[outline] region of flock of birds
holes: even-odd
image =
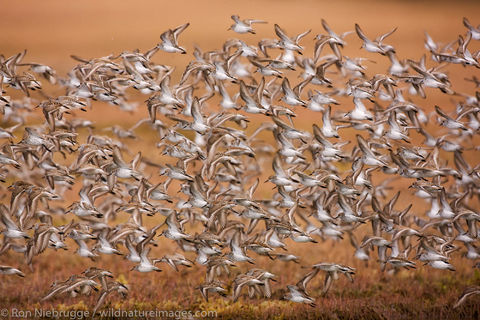
[[[256,47],[237,38],[226,41],[221,49],[204,52],[196,48],[178,83],[171,84],[173,67],[152,61],[158,51],[186,54],[178,39],[189,23],[162,33],[161,42],[143,54],[138,50],[89,60],[72,56],[78,63],[63,79],[48,65],[25,62],[25,51],[7,58],[0,56],[0,107],[4,127],[0,130],[1,228],[3,236],[0,256],[20,254],[32,273],[35,259],[47,250],[67,250],[94,262],[99,255],[119,255],[135,264],[131,271],[159,273],[161,262],[177,269],[197,265],[206,267],[205,281],[197,287],[206,300],[213,293],[225,296],[231,290],[235,302],[246,288],[250,296],[271,297],[275,274],[256,267],[256,256],[265,256],[280,263],[300,262],[288,249],[288,241],[314,246],[318,241],[349,239],[358,260],[378,262],[380,270],[394,274],[402,268],[411,269],[422,263],[437,269],[456,271],[450,262],[453,255],[472,260],[474,267],[479,268],[479,216],[480,170],[467,161],[478,151],[480,80],[475,76],[466,79],[474,86],[475,95],[455,91],[444,68],[456,63],[472,70],[479,69],[479,51],[471,52],[468,46],[480,40],[480,29],[464,18],[465,33],[447,45],[438,44],[426,33],[426,54],[416,60],[398,58],[396,49],[386,41],[396,29],[372,39],[355,23],[355,31],[338,34],[322,19],[323,32],[314,37],[314,51],[310,56],[300,43],[311,31],[292,36],[275,23],[275,38],[261,40]],[[128,99],[134,90],[149,97],[145,102],[149,116],[128,129],[112,125],[110,136],[101,135],[92,122],[71,115],[86,110],[96,101],[133,112],[140,105]],[[126,296],[129,287],[113,279],[111,272],[93,267],[63,282],[54,284],[44,300],[60,294],[85,294],[101,289],[95,311],[112,291]],[[314,305],[315,298],[309,295],[307,286],[318,274],[325,274],[324,295],[341,273],[353,282],[355,268],[335,263],[317,263],[294,285],[288,285],[284,299]],[[362,49],[390,62],[387,72],[370,76],[366,66],[371,61],[364,58],[349,58],[342,53],[349,33],[355,33],[363,43]],[[157,136],[160,155],[156,160],[126,146],[129,139],[142,139],[135,131],[142,125]],[[310,131],[294,127],[295,116],[307,109],[318,113]],[[265,21],[243,20],[234,15],[230,31],[254,34],[253,24]],[[455,107],[423,107],[427,93],[445,96]],[[163,241],[176,248],[173,253],[154,259],[149,250]],[[65,95],[50,97],[42,88],[41,80],[63,90]],[[0,266],[0,274],[24,276],[24,272],[12,266]],[[37,125],[31,124],[31,111],[41,109],[46,121]],[[240,264],[251,266],[248,271],[230,279],[231,268]],[[162,224],[148,226],[144,221],[155,215],[165,216]],[[65,193],[78,185],[79,191],[77,200],[65,199]],[[470,295],[480,293],[480,287],[468,287],[457,305]],[[401,191],[395,186],[396,180],[408,181],[410,188]],[[17,88],[24,96],[15,100],[6,94]],[[397,203],[401,193],[409,194],[409,204]],[[270,165],[274,173],[265,181],[264,172]],[[410,209],[420,202],[427,210]]]

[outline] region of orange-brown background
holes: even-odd
[[[291,35],[312,29],[312,33],[300,41],[306,47],[305,54],[312,55],[314,35],[325,32],[321,26],[321,18],[325,18],[332,28],[339,33],[354,29],[354,24],[358,22],[367,35],[373,38],[395,27],[399,28],[386,42],[396,47],[399,58],[413,58],[418,60],[424,51],[423,43],[425,30],[436,40],[444,44],[456,39],[458,34],[466,32],[461,19],[466,15],[474,25],[480,24],[480,1],[463,2],[443,1],[222,1],[187,1],[183,0],[169,1],[125,1],[121,0],[91,1],[8,1],[0,0],[0,54],[10,56],[27,48],[28,53],[24,60],[51,65],[62,76],[77,63],[68,56],[72,54],[87,58],[99,57],[134,49],[147,50],[159,42],[159,35],[165,30],[187,22],[191,24],[180,37],[179,43],[189,51],[186,56],[158,52],[153,60],[163,64],[175,65],[181,73],[190,59],[195,44],[206,50],[219,49],[227,38],[237,37],[253,44],[264,38],[274,38],[273,24],[277,23]],[[353,304],[370,306],[375,305],[366,293],[376,296],[384,294],[382,286],[387,289],[386,296],[381,299],[387,304],[393,294],[398,301],[413,301],[425,298],[425,292],[434,295],[441,291],[446,297],[448,304],[463,289],[462,284],[468,283],[471,272],[461,275],[462,282],[448,277],[439,284],[435,282],[411,293],[410,281],[418,286],[430,270],[424,268],[416,273],[410,273],[404,282],[400,277],[394,285],[376,284],[378,290],[371,294],[371,280],[361,271],[355,284],[347,286],[358,291],[359,297],[348,290],[347,297],[351,303],[346,304],[337,296],[327,302],[332,307],[341,309]],[[103,257],[98,266],[110,267],[116,274],[123,273],[132,286],[132,296],[151,303],[156,299],[178,299],[180,304],[187,305],[199,297],[198,291],[193,293],[192,288],[201,281],[202,273],[196,272],[197,278],[186,273],[179,275],[165,267],[161,276],[153,274],[126,273],[131,264],[124,262],[118,263],[120,258]],[[9,279],[4,282],[0,303],[18,305],[34,291],[34,297],[29,301],[36,302],[47,290],[52,280],[64,280],[74,272],[80,272],[91,262],[77,257],[72,258],[73,248],[69,252],[61,253],[49,252],[46,259],[38,258],[37,272],[28,275],[28,281],[33,280],[34,286],[26,285],[19,288],[17,279]],[[351,249],[338,253],[332,251],[333,242],[329,242],[310,257],[308,248],[303,253],[308,261],[316,262],[327,259],[362,266],[357,262],[352,262]],[[231,14],[238,14],[243,18],[264,19],[270,23],[256,25],[257,35],[239,35],[226,30],[232,24]],[[385,70],[388,60],[383,57],[377,57],[359,49],[361,44],[356,35],[352,34],[346,38],[349,45],[344,52],[350,56],[376,57],[378,64],[366,63],[372,69]],[[283,286],[299,279],[300,275],[306,272],[295,265],[282,266],[276,265],[271,269],[279,275]],[[110,121],[117,117],[126,117],[125,112],[104,118],[96,110],[92,115],[99,121]],[[58,256],[60,264],[50,269],[47,262]],[[459,67],[460,72],[451,74],[452,79],[463,79],[463,69]],[[166,291],[157,291],[152,283],[168,287]],[[65,263],[71,266],[71,272],[65,272]],[[454,292],[445,292],[445,282]],[[6,290],[18,290],[9,296]],[[307,113],[303,121],[310,121]],[[141,111],[144,117],[146,113],[143,106]],[[343,295],[345,289],[337,289]],[[169,281],[173,276],[177,281]],[[288,275],[282,274],[287,269]]]
[[[354,29],[354,23],[359,23],[371,38],[398,26],[397,32],[392,35],[388,42],[398,46],[399,57],[412,53],[420,54],[423,50],[424,31],[428,31],[434,39],[444,43],[455,39],[460,32],[464,32],[461,20],[464,15],[477,25],[480,17],[480,1],[442,1],[298,1],[222,1],[218,0],[208,1],[183,0],[169,1],[152,0],[122,1],[115,0],[61,1],[56,0],[36,1],[1,1],[0,3],[1,10],[0,27],[0,52],[7,56],[28,48],[28,59],[51,65],[62,73],[75,64],[68,56],[74,54],[85,57],[97,57],[134,49],[147,50],[159,41],[159,35],[165,30],[187,22],[192,24],[182,35],[180,41],[191,53],[194,43],[206,49],[219,48],[226,38],[233,37],[256,41],[263,37],[274,37],[273,24],[277,23],[293,35],[312,28],[312,34],[301,42],[311,42],[313,36],[323,31],[320,20],[324,17],[334,30],[341,32]],[[227,30],[231,23],[231,14],[238,14],[244,18],[264,19],[270,23],[257,25],[258,35],[239,35]],[[165,63],[175,61],[179,56],[165,54]],[[357,44],[356,35],[350,35],[346,41]]]

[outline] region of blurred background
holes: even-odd
[[[479,22],[480,1],[322,1],[312,0],[290,1],[285,0],[257,1],[252,0],[236,1],[214,0],[207,1],[185,0],[168,1],[150,0],[125,1],[109,0],[66,1],[52,0],[39,1],[27,0],[23,1],[1,1],[0,38],[0,53],[8,57],[27,48],[27,60],[49,64],[62,75],[76,64],[69,56],[73,54],[87,58],[99,57],[134,49],[147,50],[160,41],[159,36],[165,30],[190,21],[190,26],[181,36],[180,43],[190,52],[185,56],[176,55],[160,52],[155,56],[161,63],[174,65],[191,59],[191,52],[195,44],[206,50],[219,48],[226,39],[236,37],[255,44],[263,37],[275,38],[273,26],[276,22],[289,33],[297,34],[311,28],[312,32],[301,43],[313,50],[313,36],[325,32],[321,26],[321,18],[325,19],[337,33],[354,30],[354,24],[358,22],[367,35],[373,38],[390,30],[395,26],[399,29],[388,39],[388,43],[397,47],[399,58],[423,54],[424,31],[428,31],[434,40],[444,43],[455,40],[459,33],[463,32],[462,17],[468,17],[475,25]],[[256,25],[257,35],[239,35],[226,29],[232,24],[231,14],[238,14],[242,18],[264,19],[270,23]],[[355,33],[346,37],[350,50],[354,49],[358,55],[360,44]]]
[[[314,36],[324,32],[320,19],[325,19],[336,33],[354,31],[355,22],[359,24],[368,37],[373,39],[397,27],[396,31],[385,42],[395,47],[399,59],[411,58],[418,61],[425,52],[424,41],[426,32],[437,42],[444,45],[457,40],[459,34],[464,34],[466,30],[461,19],[466,16],[474,25],[480,24],[480,1],[363,1],[271,0],[267,1],[249,0],[236,1],[214,0],[205,1],[189,0],[162,1],[158,0],[121,1],[117,0],[87,0],[83,1],[37,0],[11,1],[0,0],[0,54],[8,57],[27,49],[27,54],[22,62],[35,62],[50,65],[62,77],[78,63],[70,55],[90,59],[137,49],[144,52],[160,43],[160,33],[188,22],[190,26],[180,35],[179,44],[187,50],[187,55],[171,54],[159,50],[153,58],[154,62],[177,67],[171,83],[175,83],[191,59],[194,45],[206,51],[219,49],[229,38],[239,38],[254,46],[263,38],[276,38],[273,24],[278,23],[290,36],[312,29],[310,33],[300,41],[306,56],[313,56]],[[131,293],[148,301],[150,296],[142,292],[142,288],[150,288],[148,294],[169,298],[182,292],[182,301],[192,301],[200,295],[192,290],[202,276],[195,279],[184,274],[185,281],[171,282],[168,277],[177,274],[165,269],[164,277],[126,273],[132,264],[110,257],[103,257],[98,266],[106,266],[117,274],[124,272],[128,281],[139,281]],[[49,252],[44,259],[39,260],[39,271],[31,276],[35,279],[33,288],[20,287],[12,279],[3,283],[3,292],[10,290],[22,290],[11,299],[27,299],[30,289],[35,292],[37,297],[44,293],[53,278],[66,279],[70,274],[62,274],[63,264],[49,265],[48,260],[68,261],[73,271],[83,271],[90,262],[72,256],[71,252],[56,254]],[[148,116],[144,102],[133,116],[108,107],[82,113],[80,117],[92,119],[100,127],[115,124],[128,125]],[[345,38],[348,44],[342,53],[351,57],[366,57],[375,61],[365,61],[370,77],[379,72],[385,72],[389,64],[389,58],[371,54],[362,49],[357,35],[353,32]],[[338,253],[331,250],[333,244],[328,242],[310,255],[305,254],[307,261],[318,262],[318,257],[339,261],[361,267],[358,262],[353,261],[351,248]],[[231,14],[237,14],[243,19],[262,19],[269,23],[254,25],[257,34],[238,34],[227,30],[232,23]],[[449,75],[456,90],[473,93],[473,84],[462,81],[467,75],[462,66],[454,66]],[[431,89],[421,106],[431,111],[436,103],[444,109],[453,108],[453,104],[436,90]],[[295,121],[297,127],[311,132],[312,120],[321,119],[321,114],[303,109]],[[299,268],[290,265],[276,269],[289,274],[279,280],[283,284],[298,276]],[[373,269],[371,274],[360,275],[356,283],[359,292],[366,292],[369,277],[378,271]],[[150,147],[157,141],[157,137],[139,133]],[[409,282],[398,278],[395,288],[411,287]],[[144,148],[143,155],[158,154],[158,149]],[[412,202],[406,192],[401,199],[402,204]],[[456,289],[446,297],[451,300],[461,289]],[[397,187],[408,188],[408,182],[398,182]],[[13,303],[4,293],[0,301]],[[409,298],[424,297],[423,290]],[[141,104],[148,96],[136,96]],[[152,283],[156,284],[165,290],[152,289]],[[469,274],[465,272],[461,281],[467,281]],[[45,121],[37,109],[39,122]],[[368,295],[363,303],[367,305],[371,302]],[[269,174],[270,165],[266,166],[265,176]],[[48,93],[48,81],[42,81]],[[341,300],[327,303],[341,305]],[[427,58],[427,67],[433,63]],[[441,283],[441,289],[450,288]],[[379,293],[387,290],[377,287]],[[35,98],[45,99],[36,93]],[[293,79],[296,84],[301,80]],[[475,156],[473,151],[468,157]]]

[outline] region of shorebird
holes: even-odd
[[[245,286],[247,286],[249,290],[249,294],[252,298],[253,297],[252,293],[253,293],[254,287],[259,285],[263,285],[264,283],[256,277],[252,275],[244,274],[240,274],[235,278],[234,282],[233,295],[233,302],[237,301],[237,300],[240,296],[242,288]]]
[[[383,40],[395,32],[397,28],[394,29],[378,37],[373,41],[366,37],[359,25],[355,23],[355,30],[360,39],[363,41],[362,48],[370,52],[377,53],[381,53],[379,54],[385,55],[389,52],[395,52],[395,49],[390,45],[382,44]]]
[[[157,44],[156,48],[167,52],[174,53],[178,52],[182,54],[186,54],[186,50],[178,45],[178,36],[189,26],[189,22],[173,29],[170,29],[162,33],[160,37],[162,41],[161,43]]]
[[[239,94],[236,94],[233,98],[231,97],[223,84],[223,82],[219,82],[218,85],[219,92],[222,97],[222,100],[220,104],[224,109],[237,109],[238,107],[236,100],[237,101]]]
[[[327,274],[325,278],[324,286],[322,290],[322,294],[325,295],[329,290],[331,286],[333,281],[338,279],[338,273],[342,273],[353,283],[353,276],[355,273],[355,269],[351,268],[351,267],[328,263],[320,263],[312,266],[313,270],[306,275],[297,283],[297,287],[301,288],[305,293],[307,284],[317,275],[319,271],[325,271]]]
[[[320,35],[317,36],[316,39],[328,42],[331,48],[338,60],[342,60],[342,55],[340,51],[339,47],[343,48],[346,44],[346,43],[343,39],[349,34],[353,32],[353,31],[344,32],[344,33],[339,36],[332,30],[324,19],[320,19],[323,27],[328,34],[328,36],[324,37]]]
[[[441,260],[436,260],[425,263],[436,269],[455,271],[457,270],[449,263]]]
[[[102,305],[104,303],[107,296],[116,291],[118,293],[125,299],[127,297],[129,290],[128,286],[117,281],[113,281],[112,280],[108,281],[102,282],[102,289],[94,307],[92,311],[93,315],[96,315],[97,311]]]
[[[463,23],[464,25],[468,30],[471,35],[472,39],[476,40],[480,40],[480,26],[474,27],[465,16],[463,19]]]
[[[289,37],[285,32],[279,25],[275,24],[274,27],[276,35],[280,38],[280,44],[284,49],[291,50],[298,52],[300,54],[302,54],[303,47],[302,47],[298,44],[299,40],[309,34],[311,30],[306,31],[297,35],[296,37],[292,38]]]
[[[9,211],[2,203],[0,206],[0,213],[1,217],[0,217],[2,222],[5,226],[6,228],[7,229],[3,231],[4,236],[7,238],[31,238],[28,234],[21,230],[19,226],[13,221],[11,215],[10,217]]]
[[[288,78],[284,78],[282,82],[282,90],[284,94],[284,96],[282,99],[284,102],[291,106],[295,106],[300,105],[306,107],[307,105],[304,101],[300,99],[299,94],[300,96],[300,87],[297,91],[299,92],[295,92],[291,89],[290,84]]]
[[[255,291],[262,291],[263,295],[267,298],[270,298],[272,293],[270,283],[270,281],[278,281],[274,279],[275,275],[265,270],[256,268],[254,269],[250,269],[247,273],[247,275],[253,276],[257,278],[259,280],[264,282],[260,285],[258,285],[254,286]]]
[[[166,219],[164,223],[168,226],[167,230],[163,231],[162,234],[163,235],[168,238],[174,240],[178,240],[187,239],[191,237],[190,235],[184,233],[182,229],[183,229],[181,224],[178,220],[175,212],[172,212]]]
[[[185,258],[182,254],[178,253],[171,255],[166,255],[160,259],[156,260],[153,260],[154,265],[157,262],[162,262],[166,263],[170,266],[176,271],[180,271],[179,270],[177,266],[178,265],[189,267],[192,267],[194,263],[191,261]]]
[[[43,301],[49,299],[56,295],[65,293],[69,292],[74,295],[76,294],[77,290],[79,290],[83,287],[94,289],[95,291],[99,291],[97,287],[98,283],[91,279],[75,276],[71,276],[67,281],[56,284],[53,284],[51,289],[47,295],[41,299]]]
[[[364,139],[362,136],[357,134],[356,138],[357,138],[358,145],[363,154],[362,161],[363,163],[367,165],[378,166],[386,166],[387,164],[376,156],[368,145],[368,144]]]
[[[208,303],[208,293],[211,292],[216,292],[222,296],[226,296],[226,294],[227,290],[223,287],[225,285],[219,281],[215,281],[211,282],[205,283],[196,288],[201,290],[200,291],[202,295]]]
[[[255,71],[266,77],[270,76],[274,76],[278,78],[281,78],[283,74],[280,70],[278,70],[272,66],[270,65],[272,64],[263,65],[260,61],[253,58],[248,59],[252,65],[257,68]]]
[[[453,307],[454,309],[459,307],[461,305],[471,296],[478,294],[480,294],[480,287],[478,286],[469,286],[471,287],[467,287],[462,293]]]
[[[20,277],[25,277],[25,274],[19,270],[15,268],[7,266],[0,266],[0,274],[9,275],[16,275]]]
[[[232,239],[230,243],[230,247],[231,251],[228,255],[228,258],[232,260],[232,261],[243,262],[248,262],[252,264],[254,263],[254,260],[246,255],[243,248],[242,244],[240,242],[240,236],[241,236],[240,232],[236,232]]]
[[[91,239],[95,237],[92,234],[84,233],[75,229],[70,232],[69,236],[77,243],[78,247],[78,248],[76,252],[79,256],[83,257],[87,257],[91,259],[93,259],[98,256],[98,255],[92,252],[89,248],[85,241],[88,239]]]
[[[346,116],[353,120],[373,120],[373,116],[370,111],[368,111],[361,99],[357,97],[354,97],[353,100],[355,108],[350,112],[346,113],[345,116]]]
[[[136,250],[140,256],[140,264],[134,266],[131,270],[135,270],[143,273],[146,272],[150,272],[152,271],[159,272],[163,271],[160,268],[156,267],[148,257],[148,254],[150,250],[149,244],[155,235],[156,233],[156,229],[161,226],[158,225],[150,231],[148,236],[136,245]]]
[[[304,303],[308,304],[313,307],[316,307],[315,300],[311,297],[306,294],[305,291],[296,286],[292,285],[288,285],[287,288],[290,291],[284,297],[284,299],[289,300],[293,302]]]
[[[268,111],[261,105],[261,101],[259,101],[253,97],[252,96],[247,87],[243,81],[244,80],[240,80],[240,92],[239,90],[240,98],[245,102],[245,106],[244,108],[247,113],[254,113],[252,114],[262,113],[264,114]]]
[[[242,34],[247,33],[255,34],[255,32],[252,27],[251,25],[254,23],[267,23],[266,21],[253,19],[247,19],[241,20],[239,16],[237,15],[232,15],[231,18],[235,23],[231,26],[230,26],[228,30],[233,30],[234,32]]]

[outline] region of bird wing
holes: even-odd
[[[321,269],[316,268],[315,269],[306,274],[296,285],[297,287],[303,289],[301,290],[306,291],[307,284],[317,275],[320,270]]]
[[[240,82],[240,96],[243,101],[248,105],[255,105],[257,104],[253,98],[251,97],[245,84],[242,79]]]
[[[327,31],[331,36],[335,37],[337,36],[329,26],[326,21],[322,18],[321,21],[322,25],[326,32]]]
[[[359,25],[357,24],[355,24],[355,30],[357,34],[361,40],[370,42],[370,41],[363,32]]]
[[[243,20],[248,24],[257,23],[263,23],[261,24],[269,23],[267,21],[254,19],[245,19],[247,20]]]
[[[172,33],[175,40],[175,44],[177,41],[177,39],[181,32],[182,33],[190,24],[191,23],[186,23],[184,24],[179,26],[172,30]]]
[[[275,32],[278,37],[284,41],[291,42],[291,40],[286,34],[282,28],[277,24],[274,25]]]
[[[241,22],[241,21],[238,15],[232,15],[231,17],[232,21],[233,19],[236,24],[237,22],[237,24]]]
[[[361,135],[357,134],[356,137],[357,137],[358,145],[362,152],[370,157],[376,158],[376,157],[373,153],[369,147],[367,143]]]
[[[377,41],[380,43],[386,38],[392,34],[397,30],[397,27],[395,27],[395,28],[388,32],[378,37],[376,40]]]

